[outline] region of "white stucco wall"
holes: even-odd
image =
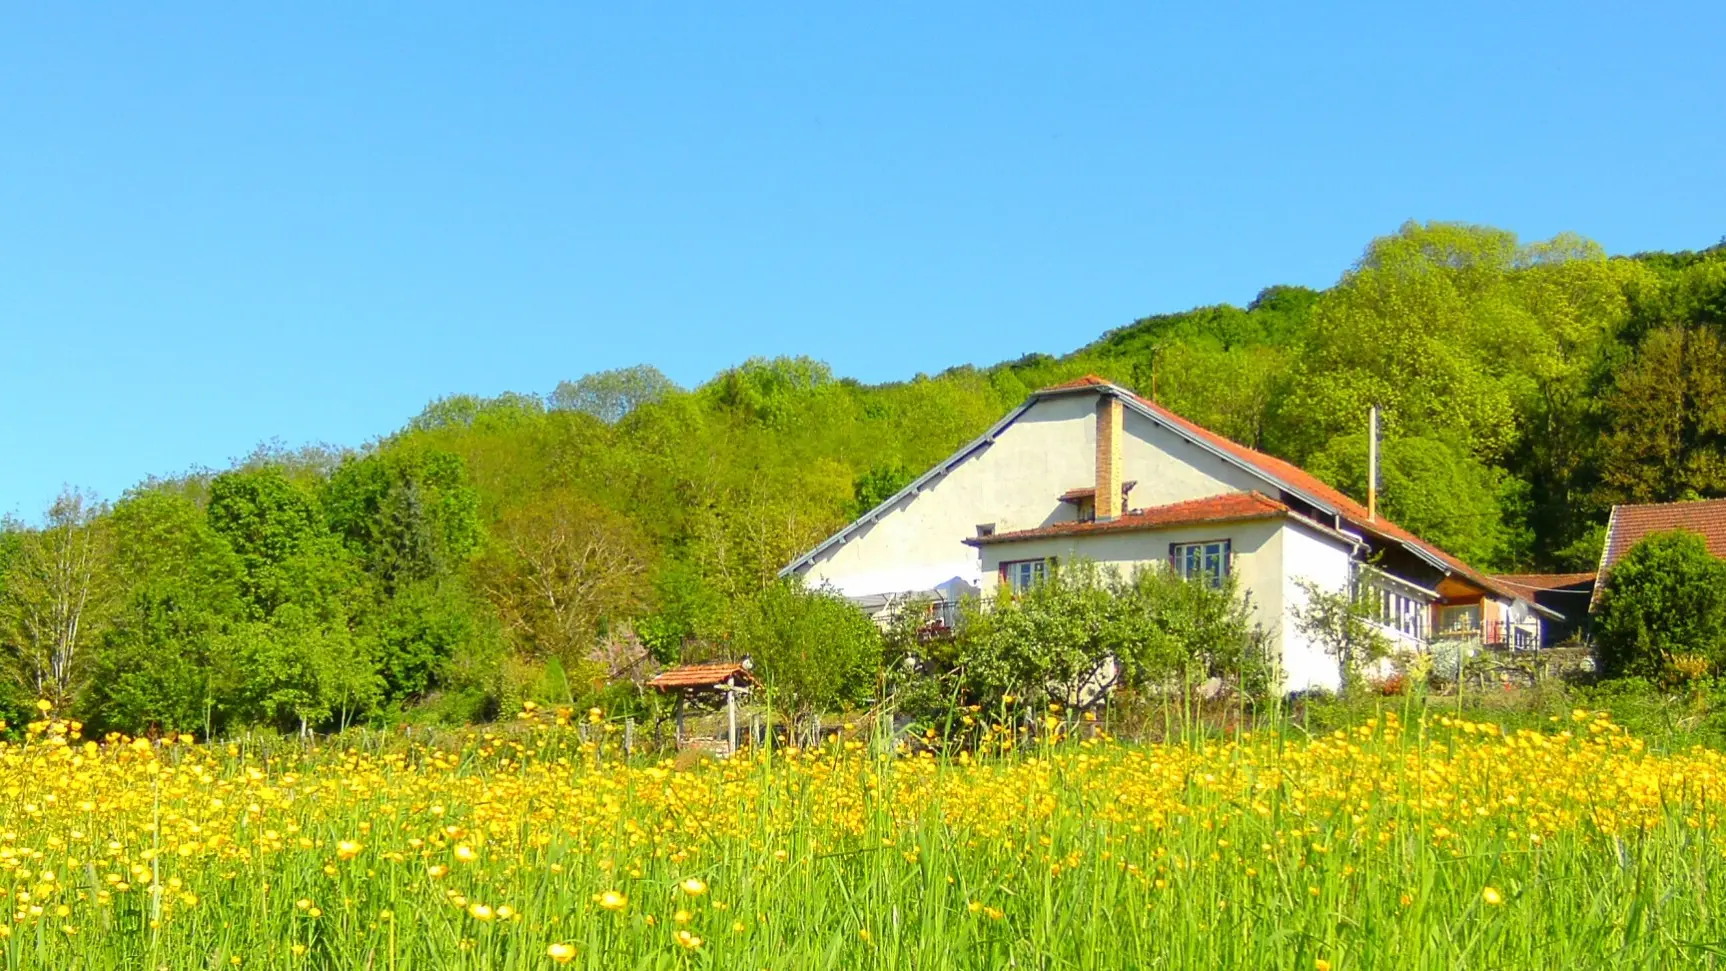
[[[1341,685],[1339,660],[1297,628],[1293,611],[1308,603],[1308,595],[1299,584],[1303,580],[1334,592],[1346,591],[1349,580],[1349,548],[1340,541],[1291,520],[1285,531],[1283,547],[1282,604],[1279,641],[1286,690],[1293,691],[1317,688],[1334,691]]]
[[[823,552],[800,571],[811,585],[829,583],[848,596],[923,590],[957,576],[975,585],[982,579],[977,551],[962,541],[975,535],[978,524],[993,522],[999,532],[1030,528],[1073,518],[1076,510],[1056,497],[1071,489],[1095,484],[1095,412],[1099,396],[1080,394],[1041,399],[985,446],[883,514],[878,522],[860,527],[848,539]]]
[[[1130,508],[1145,508],[1230,492],[1254,490],[1275,495],[1262,480],[1128,408],[1125,415],[1122,454],[1122,476],[1124,481],[1137,481],[1127,501]]]

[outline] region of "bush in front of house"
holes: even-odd
[[[988,609],[972,612],[958,633],[957,658],[967,696],[986,701],[1009,695],[1035,701],[1055,701],[1065,705],[1090,705],[1118,686],[1153,691],[1219,678],[1253,695],[1263,691],[1267,676],[1262,635],[1250,621],[1246,603],[1231,579],[1219,587],[1185,580],[1165,568],[1141,568],[1128,575],[1081,560],[1053,572],[1046,581],[1020,595],[998,598]]]
[[[1667,682],[1726,672],[1726,561],[1711,556],[1700,536],[1683,530],[1653,534],[1636,545],[1614,566],[1603,590],[1594,637],[1601,674],[1607,678],[1638,677]]]
[[[752,659],[755,676],[765,685],[773,706],[796,721],[822,712],[842,710],[871,697],[877,691],[882,659],[882,636],[874,621],[841,595],[828,589],[809,589],[793,578],[772,583],[740,608],[732,638],[733,648]]]

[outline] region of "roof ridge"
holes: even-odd
[[[1613,509],[1626,509],[1633,510],[1667,508],[1717,504],[1726,505],[1726,497],[1710,497],[1708,498],[1682,499],[1663,502],[1643,503],[1626,503],[1614,504]]]

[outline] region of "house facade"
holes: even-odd
[[[1291,464],[1230,441],[1110,382],[1088,377],[1035,392],[989,431],[785,568],[813,586],[826,585],[874,610],[919,595],[947,599],[955,590],[987,596],[1012,595],[1038,582],[1061,563],[1083,558],[1124,571],[1147,566],[1171,569],[1198,583],[1234,576],[1281,670],[1286,690],[1338,687],[1338,662],[1297,628],[1294,618],[1310,584],[1327,591],[1360,590],[1374,603],[1377,621],[1394,644],[1415,650],[1440,637],[1500,629],[1538,646],[1541,621],[1558,615],[1416,537]]]

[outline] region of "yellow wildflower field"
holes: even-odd
[[[1654,754],[1603,717],[1582,712],[1542,733],[1446,718],[1386,713],[1351,730],[1311,739],[1281,733],[1149,747],[1097,738],[1024,748],[1000,758],[875,755],[855,744],[691,764],[629,762],[555,724],[470,733],[444,748],[369,737],[365,747],[295,746],[266,753],[235,745],[116,739],[87,742],[66,722],[38,722],[25,743],[0,746],[0,961],[1,968],[890,968],[1484,968],[1711,965],[1726,945],[1714,899],[1726,872],[1718,811],[1726,783],[1726,758],[1711,750]]]

